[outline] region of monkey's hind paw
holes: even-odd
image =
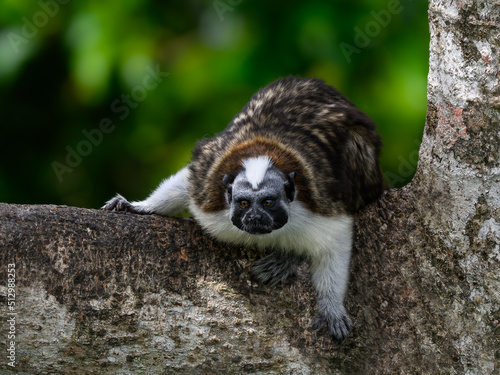
[[[333,309],[334,311],[327,312],[326,309],[320,309],[313,322],[312,327],[313,330],[320,330],[323,325],[327,326],[328,332],[332,339],[341,344],[348,335],[353,325],[349,317],[342,306],[341,309]]]
[[[256,261],[251,272],[261,283],[272,285],[282,282],[295,275],[301,259],[291,254],[281,254],[273,253]]]
[[[139,210],[136,208],[122,196],[118,193],[117,195],[107,202],[106,203],[102,208],[104,210],[110,211],[125,212],[140,214],[144,213],[143,211]]]

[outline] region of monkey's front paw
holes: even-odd
[[[329,302],[320,301],[319,305],[319,309],[312,325],[313,330],[319,330],[324,325],[327,327],[329,335],[336,341],[340,343],[348,336],[349,332],[352,327],[352,323],[343,306]]]
[[[137,209],[121,195],[117,194],[117,195],[107,202],[106,203],[102,208],[103,210],[123,212],[128,212],[140,214],[145,212],[143,212]]]
[[[301,260],[292,254],[281,254],[273,253],[256,261],[252,269],[252,273],[261,283],[265,284],[274,285],[280,282],[283,282],[292,276],[296,274],[297,267]]]

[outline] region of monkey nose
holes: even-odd
[[[257,223],[261,221],[262,220],[262,216],[260,213],[256,212],[252,213],[253,212],[250,212],[247,217],[247,220],[252,223]]]
[[[249,210],[243,219],[244,223],[245,221],[248,225],[261,226],[265,225],[263,226],[269,225],[270,218],[267,217],[266,213],[261,211],[262,210],[254,209]]]

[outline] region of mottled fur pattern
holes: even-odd
[[[318,297],[318,312],[313,324],[314,328],[327,327],[329,333],[335,340],[342,341],[347,335],[352,325],[342,303],[347,289],[348,273],[352,245],[353,213],[380,195],[384,185],[378,162],[381,142],[373,122],[336,90],[317,79],[290,78],[278,80],[257,92],[223,132],[197,144],[189,165],[165,181],[144,201],[130,203],[119,195],[107,202],[104,209],[111,210],[172,215],[187,207],[207,233],[224,242],[252,246],[274,252],[256,262],[253,272],[262,283],[276,284],[295,274],[298,265],[304,258],[310,263],[312,278]]]
[[[254,95],[250,101],[222,133],[197,143],[190,166],[192,182],[190,194],[199,206],[208,211],[217,211],[225,204],[221,182],[225,174],[236,174],[241,167],[241,161],[246,158],[267,155],[286,173],[296,172],[296,181],[299,193],[298,199],[306,203],[311,211],[323,215],[333,215],[343,211],[351,213],[380,195],[382,191],[382,177],[378,164],[381,142],[372,120],[333,88],[316,79],[285,78],[272,83]]]

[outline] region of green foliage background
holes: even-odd
[[[117,191],[132,200],[143,199],[161,180],[186,165],[196,140],[221,131],[259,88],[280,77],[291,75],[321,78],[341,91],[377,122],[384,141],[382,168],[391,186],[401,186],[410,180],[414,171],[426,113],[426,77],[428,69],[428,43],[427,2],[419,0],[310,1],[216,0],[159,1],[147,0],[98,1],[42,0],[4,0],[0,5],[0,120],[1,136],[0,159],[0,201],[16,203],[52,203],[86,207],[99,207]],[[110,119],[114,126],[75,166],[58,177],[54,169],[54,162],[65,164],[69,149],[76,151],[87,139],[83,132],[98,129],[102,119]],[[152,88],[153,80],[146,78],[152,69],[167,73],[153,89],[145,90],[144,78]],[[356,50],[349,55],[344,52],[347,44]],[[401,11],[387,14],[394,6]]]

